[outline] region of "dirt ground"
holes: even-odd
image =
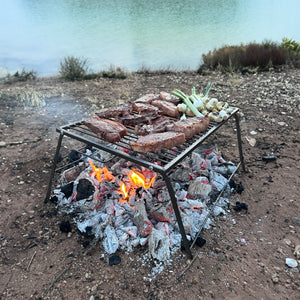
[[[299,299],[300,291],[299,267],[291,268],[286,265],[286,258],[298,259],[294,254],[296,245],[300,245],[299,154],[300,69],[244,75],[227,75],[216,73],[201,75],[190,72],[173,73],[131,74],[125,79],[101,79],[79,82],[65,82],[57,78],[40,78],[32,82],[8,84],[0,83],[0,205],[1,209],[0,226],[0,299],[157,299]],[[67,234],[60,231],[61,216],[52,202],[44,203],[49,177],[58,137],[56,127],[86,118],[95,112],[123,101],[132,100],[148,92],[171,91],[176,88],[189,92],[193,86],[202,91],[210,80],[213,84],[211,95],[240,108],[242,139],[247,172],[238,171],[238,179],[245,188],[241,194],[233,194],[230,199],[233,205],[237,200],[248,204],[248,211],[237,212],[231,209],[226,215],[215,218],[213,226],[202,232],[208,243],[202,248],[193,247],[193,254],[199,256],[178,280],[178,276],[191,263],[183,252],[176,253],[161,273],[149,279],[152,268],[152,263],[144,259],[147,247],[138,249],[131,253],[117,251],[121,258],[121,264],[110,266],[107,261],[109,256],[98,246],[88,253],[83,243],[85,238],[74,229]],[[231,120],[213,136],[212,142],[218,146],[226,159],[238,162],[238,156],[235,123]],[[46,106],[34,107],[28,102],[36,96],[44,96]],[[275,155],[276,161],[266,162],[261,159],[266,154]],[[72,149],[72,141],[68,141],[64,149]]]

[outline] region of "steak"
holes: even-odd
[[[133,103],[130,101],[123,103],[115,108],[109,109],[103,112],[97,113],[95,114],[101,118],[115,118],[119,117],[132,113],[133,109]]]
[[[142,114],[128,114],[118,119],[119,122],[126,126],[135,126],[139,124],[147,123],[149,124],[152,120],[157,118],[158,116],[158,112],[154,111],[154,112],[149,111],[151,112],[149,112]]]
[[[135,134],[143,136],[149,134],[158,133],[167,131],[168,125],[169,127],[172,123],[172,121],[167,117],[160,116],[160,117],[150,121],[150,124],[139,124],[135,126]]]
[[[169,130],[176,132],[183,132],[185,135],[187,139],[188,139],[199,133],[204,131],[208,128],[209,124],[209,119],[208,115],[203,117],[193,117],[182,120],[176,122],[171,126],[168,127]]]
[[[151,102],[151,106],[152,105],[158,108],[159,108],[160,112],[165,115],[170,117],[177,118],[180,116],[179,112],[176,105],[173,103],[168,101],[160,100],[155,100]]]
[[[141,102],[135,102],[134,101],[133,106],[134,111],[136,111],[142,114],[152,112],[159,112],[159,108],[156,107],[150,104]]]
[[[152,134],[138,138],[136,141],[131,141],[130,144],[133,150],[139,152],[147,153],[148,152],[158,152],[162,150],[164,148],[168,149],[181,145],[185,142],[185,135],[184,133],[172,132],[165,132],[161,133],[158,133]]]
[[[180,103],[182,101],[179,98],[167,92],[161,91],[159,97],[162,100],[174,103],[176,105]]]
[[[90,119],[86,120],[83,124],[89,128],[92,131],[97,134],[97,136],[106,140],[109,142],[119,142],[121,138],[127,135],[127,129],[121,124],[117,122],[97,117],[91,117]]]
[[[152,94],[147,94],[141,97],[134,101],[136,103],[145,103],[152,104],[150,103],[154,100],[159,99],[160,95],[159,94],[155,94],[151,93]]]

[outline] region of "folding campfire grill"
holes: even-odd
[[[85,144],[96,148],[102,150],[115,156],[132,162],[161,174],[168,190],[169,194],[176,217],[182,238],[184,247],[189,257],[192,258],[191,249],[194,243],[190,247],[188,242],[177,203],[177,199],[168,174],[186,157],[194,151],[199,145],[224,124],[234,115],[236,125],[238,145],[239,155],[240,161],[234,173],[235,173],[241,164],[243,171],[245,171],[244,159],[243,158],[241,137],[238,112],[239,108],[235,108],[228,118],[220,123],[210,122],[209,126],[206,131],[199,134],[189,139],[182,145],[168,150],[164,149],[158,153],[142,153],[132,151],[129,142],[137,140],[138,136],[134,134],[134,128],[127,126],[128,135],[124,136],[118,143],[109,143],[99,137],[84,125],[84,121],[77,122],[60,127],[55,130],[60,133],[49,181],[45,202],[49,200],[55,173],[75,163],[73,162],[63,167],[57,168],[63,137],[66,136],[79,141]],[[89,157],[89,155],[78,150],[81,155]],[[93,157],[93,159],[103,162],[99,159]]]

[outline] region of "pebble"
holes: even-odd
[[[299,261],[300,259],[300,245],[297,245],[295,248],[294,254]]]
[[[286,265],[292,268],[294,268],[298,266],[298,262],[294,259],[290,258],[286,258]]]
[[[278,275],[276,273],[272,275],[272,279],[273,283],[278,283],[279,281]]]
[[[250,132],[251,135],[256,135],[257,133],[257,132],[253,130],[253,131]]]
[[[284,122],[278,122],[278,125],[282,126],[286,126],[288,124]]]
[[[0,147],[5,147],[6,146],[6,142],[2,141],[0,141]]]
[[[297,226],[300,226],[300,218],[298,217],[292,217],[291,219],[293,224]]]
[[[292,243],[289,239],[284,239],[284,242],[289,246],[291,246],[291,242]]]

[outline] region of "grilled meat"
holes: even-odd
[[[146,103],[151,104],[152,101],[158,99],[159,99],[160,95],[159,94],[155,94],[151,93],[152,94],[147,94],[141,97],[134,101],[136,103]]]
[[[115,108],[109,109],[103,112],[97,113],[95,114],[101,118],[115,118],[119,117],[132,113],[133,109],[133,103],[130,101],[123,103]]]
[[[174,103],[176,105],[180,103],[182,101],[179,98],[167,92],[161,91],[159,97],[162,100]]]
[[[127,135],[127,129],[121,124],[117,122],[97,117],[91,117],[91,118],[85,121],[84,124],[86,126],[92,131],[97,134],[97,136],[106,140],[109,142],[119,142],[121,138]]]
[[[182,145],[185,141],[185,134],[183,133],[171,132],[162,132],[164,133],[160,133],[150,134],[146,136],[141,137],[135,141],[131,141],[130,144],[132,148],[134,151],[146,153],[151,152],[158,152],[162,150],[163,148],[170,149],[177,146]]]
[[[118,119],[119,122],[126,126],[135,126],[139,124],[151,123],[152,120],[157,118],[158,116],[158,112],[156,111],[153,112],[151,111],[143,114],[128,114]]]
[[[133,105],[133,109],[141,114],[146,114],[150,112],[159,112],[159,108],[156,107],[150,104],[141,102],[134,102]]]
[[[169,127],[172,123],[172,121],[167,117],[160,116],[160,117],[150,121],[150,124],[139,124],[135,126],[135,134],[143,136],[150,134],[163,132],[167,131],[168,125]]]
[[[180,116],[179,112],[176,105],[173,103],[168,101],[160,100],[153,100],[150,104],[158,108],[159,108],[160,112],[165,115],[170,117],[177,118]]]
[[[188,139],[199,133],[204,131],[208,128],[209,124],[209,120],[208,116],[204,116],[206,117],[193,117],[178,121],[168,128],[169,130],[177,132],[183,132],[185,135],[187,139]]]

